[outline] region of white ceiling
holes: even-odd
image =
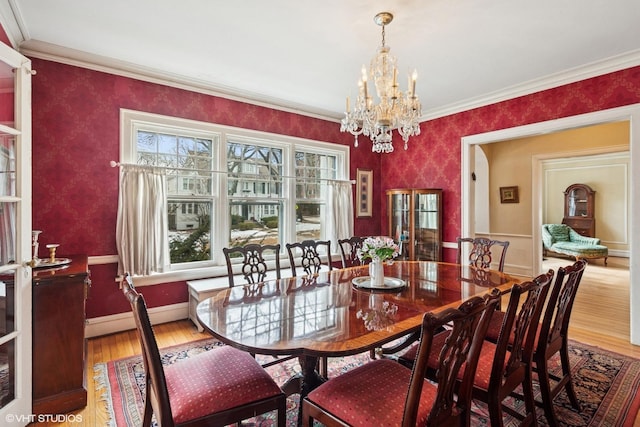
[[[337,120],[343,113],[347,94],[354,98],[362,64],[368,65],[381,41],[380,27],[373,22],[374,14],[387,10],[396,16],[386,30],[386,42],[398,60],[400,75],[416,68],[419,74],[417,89],[426,119],[640,64],[640,0],[333,0],[313,1],[291,0],[107,0],[0,0],[0,18],[11,40],[26,55],[112,71],[116,69],[126,75],[144,75],[179,86],[196,87],[202,90]],[[399,79],[402,90],[406,88],[405,79]]]

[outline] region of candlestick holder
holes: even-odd
[[[40,259],[38,258],[39,242],[39,235],[43,232],[40,230],[32,230],[32,247],[33,251],[31,263],[30,262],[31,267],[35,267],[36,266],[40,263]]]
[[[58,246],[59,248],[59,244],[47,244],[46,246],[49,251],[49,262],[52,264],[56,263],[56,250]]]

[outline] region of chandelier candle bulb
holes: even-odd
[[[412,97],[415,97],[415,93],[417,77],[417,70],[414,70],[411,77],[412,85]]]

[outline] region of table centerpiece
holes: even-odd
[[[384,288],[384,268],[383,263],[392,259],[399,255],[399,246],[391,238],[382,236],[380,237],[368,237],[363,242],[362,248],[358,250],[357,255],[361,261],[367,260],[371,260],[369,267],[369,273],[371,280],[371,287],[375,287]]]

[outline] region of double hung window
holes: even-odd
[[[241,129],[127,110],[121,110],[121,163],[159,166],[165,170],[167,186],[167,216],[170,263],[170,272],[224,265],[222,247],[239,246],[250,243],[271,244],[279,243],[283,249],[288,242],[325,238],[324,212],[326,201],[328,180],[348,180],[349,148],[341,145]]]

